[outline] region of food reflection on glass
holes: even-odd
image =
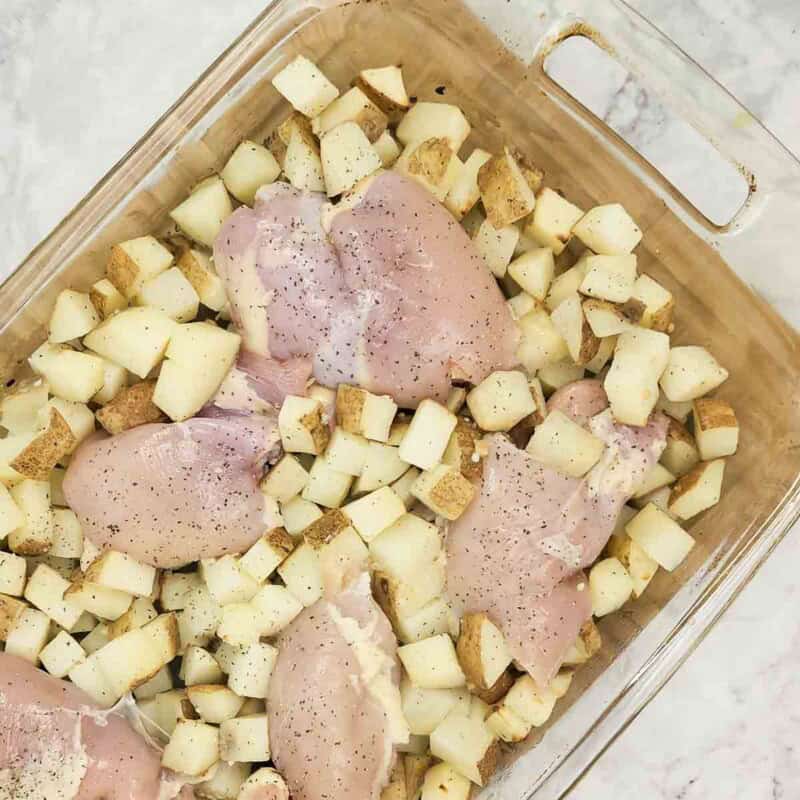
[[[738,447],[738,422],[730,404],[712,395],[728,374],[704,346],[671,346],[675,302],[668,289],[638,270],[636,250],[643,234],[619,202],[581,210],[547,183],[547,176],[509,143],[501,152],[464,151],[471,124],[454,104],[409,99],[399,66],[363,70],[343,95],[314,63],[299,56],[272,80],[293,109],[264,142],[241,141],[220,174],[207,177],[172,211],[173,231],[117,243],[108,254],[107,274],[87,292],[64,289],[53,307],[46,341],[27,359],[32,372],[9,385],[0,406],[0,609],[1,723],[15,732],[0,747],[0,770],[15,797],[140,800],[192,795],[220,800],[461,799],[490,780],[504,745],[520,742],[546,723],[578,668],[603,646],[595,621],[643,594],[658,570],[677,570],[695,543],[682,524],[719,502],[726,460]]]

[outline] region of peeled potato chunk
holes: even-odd
[[[169,213],[172,218],[188,237],[211,248],[215,239],[225,221],[234,210],[225,185],[219,176],[213,176],[199,184],[185,200]]]
[[[471,128],[462,111],[456,106],[444,103],[428,102],[417,102],[408,112],[398,126],[396,133],[400,142],[406,145],[413,141],[422,141],[432,138],[445,138],[452,150],[457,153],[468,136]]]
[[[362,128],[355,122],[344,122],[323,135],[320,142],[321,159],[327,194],[332,197],[352,189],[359,181],[382,167],[381,159],[370,143]]]
[[[399,66],[392,65],[384,67],[362,70],[356,79],[355,83],[389,118],[393,123],[399,121],[410,105],[410,100],[405,87],[402,71]]]
[[[585,214],[573,227],[573,232],[585,246],[596,253],[604,255],[621,255],[630,253],[641,240],[643,234],[621,204],[610,204],[595,207]]]
[[[495,371],[468,393],[466,403],[476,423],[483,431],[507,431],[527,416],[536,410],[536,404],[531,393],[527,378],[521,371]]]
[[[625,529],[626,533],[635,542],[653,559],[662,567],[668,571],[672,571],[680,565],[694,546],[694,539],[680,527],[680,525],[653,504],[649,504],[627,523]]]
[[[661,387],[668,399],[673,402],[692,401],[715,389],[727,379],[729,373],[715,359],[707,349],[697,346],[684,346],[671,348],[667,363],[660,380]]]
[[[221,173],[221,177],[227,189],[237,200],[248,205],[252,205],[257,191],[261,186],[274,182],[279,176],[281,168],[274,156],[266,147],[255,142],[244,140],[236,148]]]
[[[550,248],[557,256],[563,251],[572,234],[573,227],[584,215],[584,211],[571,203],[555,191],[547,187],[543,187],[537,194],[535,206],[532,217],[524,232],[542,246]]]
[[[339,94],[338,90],[316,65],[304,56],[298,55],[295,59],[282,69],[272,80],[273,85],[289,102],[295,109],[308,117],[314,117],[321,113]]]
[[[544,421],[537,426],[525,450],[537,460],[565,474],[576,478],[585,475],[599,460],[605,447],[604,442],[574,422],[562,412],[555,410],[549,412]]]

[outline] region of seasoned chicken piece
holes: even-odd
[[[456,522],[450,525],[447,540],[447,590],[451,600],[459,612],[486,612],[505,634],[514,657],[543,686],[557,670],[565,652],[591,613],[588,585],[580,570],[594,562],[608,541],[620,510],[646,472],[656,463],[665,445],[667,421],[661,414],[643,428],[615,424],[608,413],[597,414],[608,404],[598,381],[581,381],[555,393],[548,404],[586,425],[607,444],[604,455],[583,479],[568,477],[542,465],[501,435],[490,436],[479,496]]]
[[[96,546],[124,551],[143,563],[162,568],[173,568],[201,559],[242,552],[279,522],[258,486],[268,457],[276,450],[279,440],[275,415],[229,416],[190,419],[183,423],[143,425],[113,437],[94,436],[83,443],[74,454],[62,486],[68,503],[78,516],[85,534]]]
[[[7,800],[149,800],[174,797],[181,786],[161,771],[160,757],[118,712],[100,710],[88,696],[72,684],[55,678],[39,670],[23,659],[0,653],[0,799]],[[191,792],[180,797],[192,798]]]
[[[322,599],[304,611],[278,638],[279,655],[270,682],[267,701],[272,756],[276,766],[285,779],[293,800],[377,800],[389,779],[395,756],[395,746],[408,740],[408,731],[400,708],[399,681],[400,675],[395,638],[388,620],[372,598],[368,574],[364,574],[332,599]]]
[[[243,336],[245,349],[282,362],[294,357],[309,357],[315,379],[322,385],[355,384],[377,393],[390,393],[402,407],[415,407],[425,396],[445,401],[452,377],[477,383],[493,370],[514,367],[518,332],[496,284],[470,239],[447,211],[418,184],[390,171],[371,179],[358,194],[337,206],[328,206],[323,195],[303,192],[279,182],[260,190],[254,209],[241,208],[229,218],[215,242],[215,262],[230,298],[232,315]]]

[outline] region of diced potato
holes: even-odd
[[[451,521],[456,519],[464,512],[474,496],[475,488],[471,482],[456,468],[445,464],[439,464],[421,473],[411,488],[411,493],[421,502],[437,514]]]
[[[535,196],[516,160],[507,147],[501,155],[492,156],[480,169],[477,178],[483,204],[488,220],[495,229],[501,229],[529,215],[534,209],[536,201]]]
[[[632,582],[633,590],[636,597],[640,597],[657,571],[659,564],[645,552],[640,545],[631,539],[624,531],[624,525],[622,533],[613,535],[609,541],[607,549],[609,555],[619,560],[627,570]],[[636,513],[630,510],[631,519]]]
[[[311,605],[322,596],[323,587],[320,566],[317,556],[313,548],[304,543],[297,547],[292,553],[280,566],[277,570],[287,589],[306,607]]]
[[[109,279],[105,278],[92,285],[89,295],[92,302],[95,308],[102,318],[106,318],[117,312],[122,310],[128,306],[128,300]]]
[[[68,401],[55,397],[48,401],[47,407],[40,412],[40,422],[44,423],[50,416],[50,408],[57,410],[66,421],[70,428],[78,444],[95,431],[95,422],[93,413],[86,404]]]
[[[642,233],[621,204],[610,204],[595,207],[585,214],[573,227],[573,234],[579,238],[584,245],[596,253],[606,255],[621,255],[630,253],[641,241]]]
[[[583,378],[585,370],[582,366],[576,364],[569,358],[543,367],[538,371],[537,376],[541,384],[543,392],[548,396],[563,386],[574,382]]]
[[[422,141],[432,138],[445,138],[453,151],[457,153],[466,139],[469,135],[471,128],[462,111],[458,107],[449,104],[430,102],[417,102],[408,112],[397,127],[396,135],[400,142],[405,145],[413,141]]]
[[[469,683],[481,692],[489,692],[503,676],[511,663],[512,658],[502,633],[491,621],[487,615],[482,614],[467,614],[462,618],[461,627],[456,649],[459,661]]]
[[[244,702],[244,698],[240,697],[227,687],[216,684],[198,684],[187,688],[187,696],[202,720],[207,723],[218,724],[226,720],[236,717]]]
[[[240,558],[238,566],[240,570],[260,583],[264,582],[294,549],[294,541],[284,528],[274,528],[252,545],[250,549]]]
[[[636,515],[625,527],[626,533],[654,560],[666,570],[673,571],[681,564],[695,544],[694,539],[680,527],[680,525],[653,504],[649,504]]]
[[[309,525],[322,516],[322,512],[317,505],[300,497],[295,497],[287,503],[281,505],[281,514],[287,533],[296,538]]]
[[[465,162],[458,176],[445,197],[444,204],[457,220],[461,220],[476,204],[480,198],[481,192],[478,182],[478,173],[482,166],[492,158],[491,154],[477,147]]]
[[[397,406],[389,396],[378,396],[356,387],[340,384],[336,396],[336,412],[337,424],[345,431],[352,434],[359,434],[368,439],[383,442],[388,440],[391,426],[397,411]]]
[[[228,674],[228,686],[237,694],[243,697],[263,699],[267,696],[270,678],[277,658],[277,651],[275,647],[265,643],[257,642],[234,648],[231,652],[229,662],[222,667]]]
[[[261,186],[274,182],[278,177],[281,171],[280,166],[271,152],[264,146],[249,140],[244,140],[237,146],[221,173],[221,177],[227,189],[236,199],[245,204],[252,205],[257,191]]]
[[[8,635],[14,627],[22,612],[28,607],[26,603],[19,599],[4,594],[0,594],[0,641],[5,641]]]
[[[671,402],[664,394],[662,390],[656,405],[657,410],[662,411],[673,419],[685,424],[693,408],[693,401]]]
[[[399,632],[409,620],[411,625],[418,625],[421,634],[425,630],[425,635],[407,637],[409,641],[416,641],[441,632],[451,632],[450,624],[439,626],[417,618],[444,590],[445,578],[444,564],[442,559],[420,563],[413,580],[399,579],[385,571],[379,569],[372,574],[372,589],[375,599]]]
[[[451,435],[457,424],[457,417],[443,406],[433,400],[425,399],[419,405],[412,419],[408,430],[401,443],[399,450],[400,459],[421,469],[429,469],[440,461],[444,453]]]
[[[48,552],[53,540],[52,523],[52,512],[50,506],[50,485],[48,481],[36,481],[26,479],[11,488],[10,493],[16,507],[23,513],[24,523],[9,533],[7,543],[10,550],[20,555],[31,556],[40,555]]]
[[[317,454],[323,453],[327,446],[330,435],[329,429],[322,419],[322,405],[316,400],[308,398],[289,395],[285,398],[280,410],[278,418],[278,425],[283,447],[286,452]]]
[[[469,800],[472,786],[471,781],[449,764],[442,762],[437,764],[427,770],[421,789],[420,800]]]
[[[321,113],[329,104],[339,96],[339,91],[327,78],[316,65],[304,56],[298,55],[295,59],[283,68],[272,80],[272,84],[285,99],[298,111],[308,117],[314,117]]]
[[[25,588],[25,599],[66,630],[71,631],[83,613],[82,608],[64,595],[70,584],[51,568],[44,564],[39,564],[30,577]]]
[[[88,294],[70,290],[63,290],[57,297],[54,309],[49,322],[49,341],[56,343],[63,343],[75,339],[81,338],[100,323],[100,317]]]
[[[578,295],[571,295],[559,304],[557,308],[551,313],[551,319],[555,327],[566,343],[571,359],[578,365],[584,365],[588,363],[596,356],[599,349],[600,343],[585,315]]]
[[[89,353],[75,351],[63,346],[55,346],[45,343],[33,353],[29,360],[32,369],[48,382],[51,394],[68,401],[86,403],[102,388],[104,381],[104,363],[102,359]],[[96,328],[88,335],[87,340],[93,338],[101,329]]]
[[[125,368],[108,360],[104,360],[104,382],[102,387],[92,398],[92,402],[103,405],[109,402],[127,385],[128,379],[128,373]]]
[[[319,137],[323,137],[326,133],[343,124],[349,122],[354,123],[360,127],[370,143],[375,143],[386,130],[388,120],[386,116],[367,96],[361,88],[355,86],[330,104],[317,116],[312,121],[312,130]]]
[[[251,604],[259,614],[261,625],[261,635],[270,637],[276,635],[288,625],[303,609],[302,603],[284,587],[277,585],[265,584],[251,601]]]
[[[551,715],[557,699],[556,695],[549,687],[543,689],[538,686],[529,675],[524,675],[517,680],[504,699],[500,707],[514,714],[527,725],[533,727],[540,727],[545,724]]]
[[[350,521],[359,534],[367,543],[383,531],[391,526],[405,514],[406,510],[402,500],[390,487],[386,486],[369,493],[343,507],[342,511]]]
[[[595,336],[602,339],[615,336],[628,330],[632,325],[619,305],[604,300],[590,299],[583,302],[583,312]]]
[[[684,520],[689,519],[699,513],[717,504],[720,498],[725,466],[725,462],[722,458],[711,461],[703,461],[698,464],[689,472],[678,480],[672,488],[668,508],[671,513]]]
[[[204,560],[201,564],[200,574],[205,581],[211,596],[218,605],[222,606],[232,603],[248,602],[258,591],[258,582],[240,567],[239,559],[231,555],[226,555],[216,559]]]
[[[221,760],[213,769],[213,775],[208,779],[194,786],[193,791],[197,796],[211,800],[237,800],[239,793],[248,777],[251,768],[249,764],[239,763],[227,763]]]
[[[272,795],[275,800],[289,800],[289,791],[284,780],[275,769],[267,767],[263,767],[254,772],[242,785],[239,795],[237,800],[258,800],[266,790],[267,796]],[[264,791],[261,787],[268,787]]]
[[[50,619],[42,612],[32,608],[22,608],[6,638],[5,653],[24,659],[34,664],[38,664],[41,651],[45,646],[49,637]]]
[[[185,606],[187,597],[191,591],[202,585],[202,580],[197,572],[186,573],[170,572],[165,572],[161,575],[159,603],[164,611],[182,610]]]
[[[26,579],[26,560],[22,557],[10,553],[0,552],[0,594],[21,597],[25,591]],[[0,491],[5,491],[3,487]]]
[[[283,167],[285,175],[291,184],[296,188],[314,192],[324,192],[326,187],[319,147],[311,132],[297,127],[293,131],[287,147]]]
[[[11,434],[29,433],[39,427],[39,412],[47,405],[49,393],[47,383],[40,378],[34,378],[29,380],[17,382],[0,400],[0,426],[4,427]]]
[[[442,463],[456,468],[467,478],[471,480],[482,476],[483,466],[481,458],[483,454],[481,444],[482,434],[474,423],[464,418],[459,418],[457,425],[451,437],[446,450],[442,458]]]
[[[583,210],[572,204],[555,191],[547,187],[543,187],[536,196],[536,204],[532,217],[525,229],[526,234],[530,236],[543,247],[548,247],[557,255],[563,251],[572,233],[573,226],[584,216]]]
[[[697,398],[693,403],[694,432],[700,457],[705,461],[709,461],[734,454],[738,448],[739,426],[734,410],[727,401],[711,398]]]
[[[178,322],[188,322],[196,317],[199,309],[199,298],[193,286],[181,270],[177,267],[173,267],[144,283],[136,296],[135,301],[137,305],[153,307]]]
[[[414,613],[406,616],[399,614],[396,609],[394,624],[396,633],[400,641],[404,643],[416,642],[439,634],[448,633],[452,634],[456,633],[457,624],[455,616],[446,601],[440,597],[436,597]]]
[[[398,648],[398,655],[411,681],[414,685],[424,689],[439,689],[458,688],[465,685],[466,678],[458,660],[452,640],[448,635],[442,634],[413,643],[404,645]]]
[[[179,719],[162,756],[162,766],[179,773],[191,776],[202,776],[220,759],[220,730],[216,727],[200,721]]]
[[[536,428],[526,449],[536,460],[572,477],[582,477],[599,461],[605,447],[604,442],[574,422],[562,412],[555,410],[549,412],[544,421]]]
[[[658,381],[670,358],[669,337],[663,333],[637,328],[623,333],[618,337],[613,362],[604,382],[605,388],[613,414],[617,421],[627,424],[641,426],[646,425],[658,399]]]
[[[183,602],[184,607],[178,618],[181,643],[184,647],[193,644],[203,646],[209,643],[221,620],[222,612],[221,607],[216,603],[205,585],[203,584],[188,591]]]
[[[591,255],[586,260],[586,275],[580,286],[580,292],[585,295],[613,302],[625,302],[631,297],[636,279],[637,269],[637,260],[634,254],[616,256],[602,255]]]
[[[173,264],[172,253],[154,237],[147,235],[112,246],[107,267],[107,277],[120,293],[129,300],[135,296],[145,282],[166,270]],[[110,302],[115,311],[120,301],[112,295],[105,294],[111,298],[103,304]],[[104,313],[105,318],[110,315]]]
[[[97,623],[93,629],[81,640],[81,646],[87,654],[92,654],[96,652],[110,641],[109,630],[109,626],[105,623]]]
[[[496,371],[491,374],[467,394],[467,405],[473,417],[480,428],[487,431],[508,431],[522,419],[536,410],[535,402],[531,394],[527,379],[523,373],[518,371]]]
[[[323,135],[320,142],[321,159],[326,190],[329,198],[351,190],[362,179],[370,175],[382,167],[382,162],[361,127],[355,122],[344,122]]]
[[[153,395],[152,401],[174,421],[182,421],[196,414],[213,396],[236,359],[241,340],[239,335],[205,322],[197,322],[176,327],[171,337]]]
[[[552,312],[567,298],[577,295],[580,287],[587,274],[588,256],[583,256],[576,264],[557,276],[552,282],[546,298],[546,306]]]
[[[69,672],[86,658],[86,653],[78,642],[65,631],[60,631],[43,649],[39,655],[42,664],[47,671],[56,678],[65,678]]]
[[[639,324],[643,327],[667,333],[671,333],[675,303],[673,295],[656,281],[647,275],[640,275],[636,280],[631,298],[642,304],[644,308]]]
[[[141,597],[148,597],[152,594],[156,573],[155,568],[139,562],[125,553],[110,550],[105,552],[93,562],[85,574],[85,579],[95,584]]]
[[[268,719],[266,714],[257,714],[224,721],[221,725],[219,730],[220,738],[220,756],[223,760],[231,762],[264,762],[269,760],[270,756]]]
[[[521,334],[521,338],[516,355],[520,362],[530,374],[534,374],[543,367],[561,361],[569,355],[567,344],[556,328],[546,310],[538,308],[523,316],[518,322]]]
[[[529,734],[532,726],[529,725],[512,711],[503,704],[500,704],[492,714],[487,718],[486,723],[487,727],[501,740],[508,743],[515,743],[523,741]]]
[[[407,93],[400,66],[391,66],[362,70],[356,79],[355,83],[389,118],[393,122],[398,122],[410,105],[410,100]]]
[[[109,708],[119,699],[109,685],[94,654],[89,656],[72,668],[68,674],[70,681],[86,693],[102,708]],[[83,641],[84,650],[86,640]]]
[[[236,646],[243,646],[258,642],[261,634],[261,621],[258,612],[248,603],[232,603],[222,607],[220,622],[216,631],[217,637],[225,643]]]
[[[458,707],[466,710],[469,706],[469,693],[464,689],[449,688],[445,689],[425,689],[414,685],[408,678],[404,676],[400,688],[400,695],[403,714],[412,735],[428,736],[444,719],[454,708]]]
[[[589,574],[589,586],[592,602],[592,611],[595,617],[601,617],[618,610],[629,600],[633,590],[633,581],[622,563],[616,558],[610,557],[597,562],[592,568]]]
[[[194,645],[187,647],[183,655],[181,670],[181,678],[187,686],[198,685],[218,684],[224,681],[223,673],[214,657],[207,650]]]
[[[483,721],[465,715],[459,710],[454,710],[444,719],[430,735],[430,744],[432,754],[455,768],[458,772],[480,786],[485,785],[493,774],[497,766],[499,750],[495,736]]]
[[[156,386],[156,380],[142,381],[125,388],[96,414],[97,419],[106,431],[113,435],[138,426],[163,420],[165,416],[159,407],[152,401]]]
[[[411,487],[421,471],[414,467],[410,467],[401,477],[391,484],[392,489],[402,501],[407,510],[417,501],[411,493]]]
[[[50,471],[77,445],[77,440],[65,419],[56,408],[48,407],[48,425],[16,454],[10,462],[10,467],[23,477],[38,481],[49,481]]]
[[[325,463],[332,469],[351,476],[357,476],[362,472],[368,449],[368,444],[366,439],[354,433],[350,433],[341,427],[337,427],[333,432],[324,456]]]
[[[211,248],[224,222],[233,212],[233,206],[223,181],[219,176],[213,176],[199,183],[189,196],[169,213],[171,217],[188,237]]]
[[[495,277],[500,278],[504,276],[511,261],[520,235],[519,229],[513,225],[496,229],[487,218],[480,226],[473,239],[476,248],[483,257],[487,265]]]
[[[141,378],[145,378],[148,374],[163,358],[171,337],[177,329],[176,323],[165,314],[155,309],[147,307],[137,307],[124,310],[107,319],[84,339],[85,346],[102,356],[124,367]],[[100,379],[90,397],[103,386],[103,364],[98,358]]]
[[[397,160],[401,153],[401,148],[387,129],[373,144],[373,148],[381,160],[382,166],[386,169],[390,168]]]
[[[636,488],[632,498],[637,499],[643,497],[663,487],[670,485],[675,482],[676,476],[660,463],[656,463],[644,476],[641,482]]]
[[[208,255],[197,249],[186,248],[178,258],[177,265],[194,289],[201,303],[212,310],[221,312],[227,305],[227,296],[221,280],[214,270]]]
[[[665,394],[670,401],[677,402],[694,400],[706,394],[721,385],[728,378],[728,371],[721,366],[706,348],[695,346],[685,346],[683,347],[674,347],[670,350],[668,362],[661,376],[660,385]]]
[[[368,558],[368,551],[361,538],[351,526],[348,518],[338,509],[332,509],[306,529],[304,536],[305,542],[316,552],[323,589],[326,593],[334,595],[341,591],[351,578],[365,569]]]
[[[544,301],[547,295],[554,276],[555,269],[554,264],[553,251],[549,248],[535,248],[526,252],[511,262],[508,267],[508,273],[528,295],[540,301]]]
[[[137,701],[143,701],[154,698],[157,695],[173,689],[173,684],[171,672],[167,666],[160,669],[152,678],[139,686],[134,691],[134,695]]]
[[[328,508],[338,508],[344,501],[348,493],[353,479],[351,475],[332,468],[324,457],[318,457],[314,462],[310,471],[308,482],[302,493],[302,498]]]
[[[462,172],[463,165],[446,139],[441,137],[414,141],[407,144],[394,166],[395,170],[418,182],[435,196],[442,203]]]
[[[95,584],[82,578],[73,581],[64,596],[89,613],[106,620],[115,620],[122,616],[129,608],[133,600],[133,596],[125,592]]]
[[[438,531],[435,526],[412,514],[406,514],[395,523],[370,542],[370,555],[376,567],[402,582],[414,582],[421,568],[437,559],[441,551],[441,544]]]
[[[520,319],[538,307],[537,301],[530,295],[524,292],[520,293],[508,299],[506,304],[512,316],[515,321]]]

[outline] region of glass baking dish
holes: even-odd
[[[678,301],[676,343],[708,344],[732,375],[721,392],[735,407],[743,430],[739,454],[728,463],[723,501],[690,526],[698,544],[679,571],[659,574],[642,598],[602,621],[603,651],[579,670],[569,693],[539,737],[516,752],[480,797],[559,799],[674,673],[800,515],[800,336],[786,320],[800,308],[800,272],[795,269],[796,214],[800,197],[800,164],[728,94],[668,40],[619,0],[495,1],[479,0],[275,0],[0,287],[0,378],[8,380],[42,339],[55,296],[64,287],[86,289],[102,275],[111,243],[169,227],[167,213],[199,179],[220,168],[239,140],[262,138],[287,109],[269,81],[297,52],[311,57],[343,88],[361,68],[401,62],[412,95],[436,100],[435,88],[445,86],[446,99],[462,107],[475,127],[470,142],[494,151],[509,141],[545,170],[548,183],[582,206],[621,201],[646,233],[638,252],[641,268],[672,289]],[[625,66],[658,101],[700,132],[747,177],[752,191],[732,224],[712,226],[643,159],[546,76],[542,61],[558,42],[571,35],[589,36]]]

